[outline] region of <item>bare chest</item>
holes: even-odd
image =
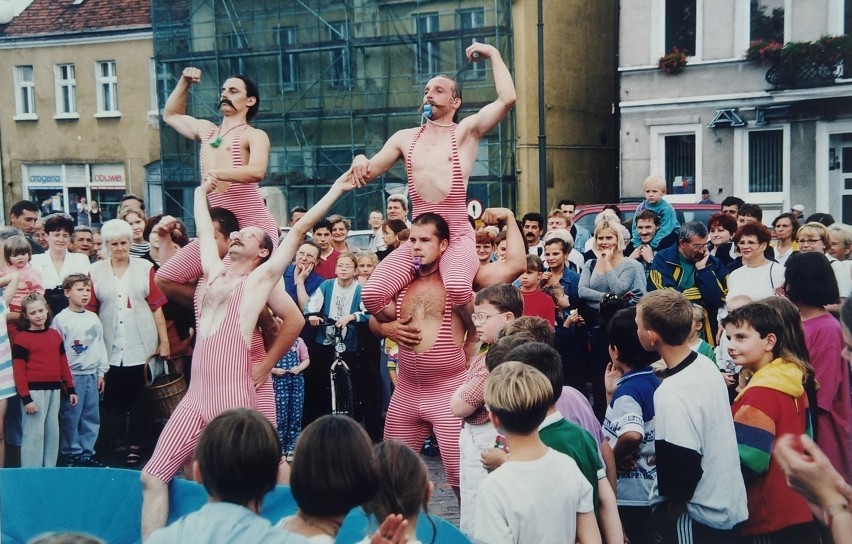
[[[448,196],[452,187],[453,163],[453,152],[449,134],[423,132],[415,144],[410,157],[413,180],[416,190],[425,200],[433,202],[440,202]]]
[[[221,275],[211,283],[205,285],[201,297],[199,324],[199,332],[206,338],[216,332],[227,314],[230,302],[233,294],[241,279],[240,277],[230,278]]]

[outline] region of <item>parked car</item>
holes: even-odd
[[[705,224],[713,214],[720,211],[720,204],[672,203],[678,221],[681,225],[693,221],[699,221]],[[590,233],[594,233],[594,219],[608,204],[590,204],[588,205],[579,205],[574,217],[574,222],[587,229]],[[615,204],[622,211],[622,223],[630,230],[634,214],[639,202],[627,202]]]

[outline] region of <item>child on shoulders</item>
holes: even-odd
[[[663,198],[667,191],[666,180],[660,176],[649,176],[643,182],[643,188],[645,200],[638,205],[635,212],[636,216],[646,209],[655,212],[659,218],[659,226],[657,231],[649,244],[653,250],[658,251],[660,242],[680,227],[674,208]],[[635,248],[642,244],[637,228],[637,224],[635,220],[632,225],[632,241]]]

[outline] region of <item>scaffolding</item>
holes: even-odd
[[[260,88],[260,110],[252,124],[268,133],[271,144],[269,169],[262,185],[271,205],[278,201],[279,222],[286,207],[311,205],[323,195],[330,183],[349,167],[354,154],[374,155],[395,131],[418,125],[424,83],[441,72],[457,80],[463,88],[462,118],[496,98],[489,63],[468,63],[463,50],[474,41],[487,42],[498,48],[512,69],[511,0],[414,0],[152,0],[152,16],[158,99],[161,109],[185,66],[202,68],[202,82],[192,87],[187,114],[216,121],[220,83],[233,74],[247,74]],[[481,141],[467,193],[487,206],[515,207],[516,198],[514,117],[512,113]],[[197,146],[166,127],[161,127],[161,166],[165,212],[191,217],[192,190],[198,183]],[[384,210],[386,194],[404,190],[405,173],[399,164],[364,189],[348,194],[333,210],[352,219],[354,228],[365,228],[370,210]]]

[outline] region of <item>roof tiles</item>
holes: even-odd
[[[34,0],[31,4],[8,24],[0,26],[0,38],[31,37],[35,36],[113,30],[125,28],[143,28],[151,26],[151,0],[85,0],[78,5],[74,5],[74,0]]]

